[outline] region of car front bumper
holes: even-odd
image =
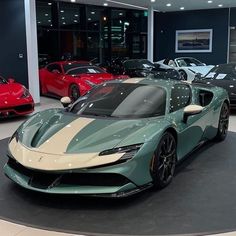
[[[106,197],[126,197],[135,194],[144,190],[152,186],[152,183],[149,183],[138,186],[130,180],[124,176],[120,174],[109,172],[111,173],[105,173],[96,171],[96,169],[85,172],[78,173],[66,172],[46,172],[42,171],[40,172],[26,168],[14,160],[10,158],[8,162],[4,167],[4,171],[6,176],[14,182],[24,188],[40,192],[52,194],[72,194]]]

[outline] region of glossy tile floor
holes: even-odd
[[[31,235],[38,236],[71,236],[75,234],[68,234],[37,229],[21,225],[16,224],[2,220],[0,220],[0,236],[33,236]],[[24,118],[13,118],[9,120],[1,121],[0,122],[0,140],[11,136],[17,128],[27,117],[22,117]],[[36,106],[35,108],[35,112],[47,109],[54,107],[62,107],[59,100],[43,97],[41,97],[41,104]],[[235,132],[236,132],[236,111],[231,111],[229,130]],[[236,232],[229,232],[231,233],[217,234],[219,235],[232,236],[236,236]]]

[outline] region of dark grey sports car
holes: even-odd
[[[195,78],[193,82],[196,83],[202,83],[211,84],[222,87],[223,88],[227,90],[229,95],[231,108],[236,108],[236,63],[231,63],[227,64],[224,64],[218,65],[211,69],[205,76],[201,77]]]

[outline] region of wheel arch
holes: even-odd
[[[173,127],[169,127],[163,132],[165,133],[166,132],[170,132],[174,137],[176,141],[176,145],[178,142],[178,137],[177,132]]]
[[[225,103],[229,106],[227,107],[230,107],[230,103],[228,99],[225,99],[223,103]]]

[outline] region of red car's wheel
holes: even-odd
[[[76,84],[72,84],[69,88],[69,96],[72,100],[73,101],[77,100],[80,96],[80,92],[79,88]]]

